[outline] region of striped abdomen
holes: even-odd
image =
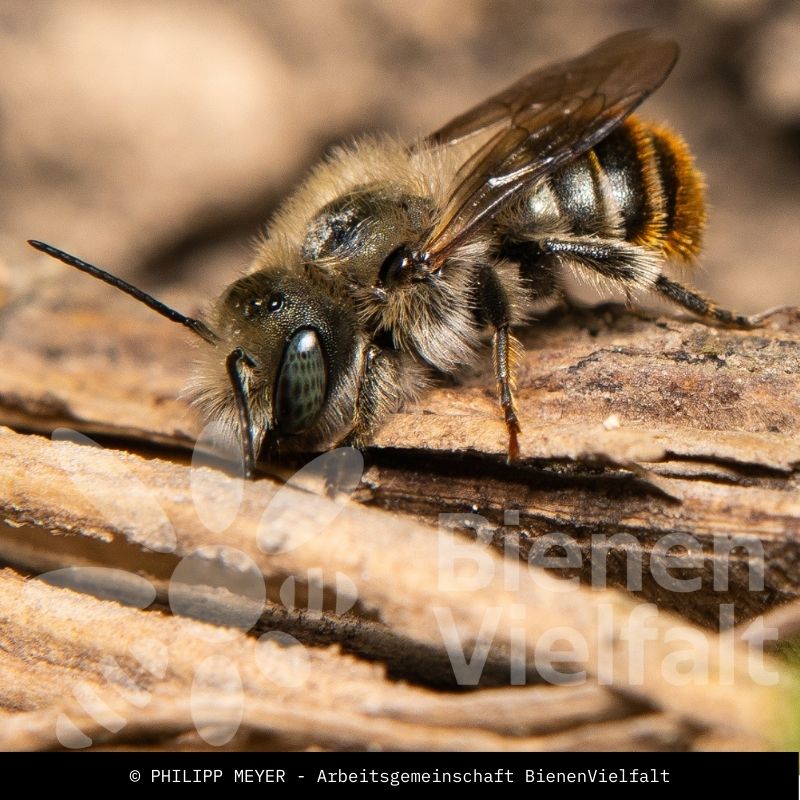
[[[534,227],[543,231],[546,227],[578,236],[597,235],[606,238],[621,238],[633,244],[686,260],[693,258],[699,252],[706,214],[703,181],[683,140],[666,128],[645,123],[632,116],[593,149],[556,172],[532,194],[528,202]]]

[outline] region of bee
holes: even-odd
[[[32,246],[122,290],[200,337],[206,344],[188,393],[205,418],[226,425],[240,445],[245,475],[253,477],[261,451],[318,451],[340,445],[365,449],[381,423],[440,376],[458,376],[491,348],[499,406],[508,431],[508,459],[518,458],[520,428],[514,396],[514,367],[522,349],[511,329],[530,322],[533,304],[562,292],[562,275],[569,270],[623,289],[629,298],[651,292],[699,315],[728,325],[749,327],[754,320],[723,309],[663,274],[668,260],[692,262],[699,252],[705,220],[704,184],[684,140],[667,128],[640,120],[631,113],[664,81],[678,58],[678,45],[645,29],[614,35],[580,56],[538,69],[411,145],[389,136],[364,138],[332,152],[276,212],[247,272],[224,290],[202,320],[187,317],[117,277],[49,245],[31,240]]]

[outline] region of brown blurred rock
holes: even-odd
[[[793,12],[771,2],[679,1],[634,6],[621,0],[549,3],[429,0],[412,4],[351,0],[217,3],[206,0],[102,3],[98,0],[54,0],[48,3],[0,3],[0,45],[6,58],[0,77],[0,178],[5,188],[0,219],[0,255],[20,264],[26,237],[46,238],[155,288],[160,281],[186,278],[192,295],[201,298],[219,289],[249,259],[247,244],[285,193],[328,144],[361,131],[384,129],[410,136],[430,130],[539,63],[580,51],[603,37],[626,27],[654,25],[679,40],[683,54],[675,73],[643,109],[646,117],[668,120],[685,134],[708,178],[712,217],[699,282],[726,305],[752,310],[800,299],[795,263],[800,241],[797,219],[800,163],[775,137],[796,104],[792,50]]]
[[[756,104],[778,124],[796,126],[800,124],[800,43],[800,7],[793,5],[786,8],[759,31],[752,54],[752,64],[749,76],[749,86]]]

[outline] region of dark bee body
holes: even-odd
[[[523,276],[532,282],[535,300],[554,292],[558,281],[546,259],[549,254],[558,261],[584,263],[597,273],[626,287],[660,275],[660,261],[668,257],[689,261],[699,253],[706,216],[702,179],[683,140],[671,131],[630,117],[597,145],[544,180],[524,197],[524,202],[508,222],[500,254],[520,264]]]
[[[423,390],[437,374],[455,375],[479,358],[490,336],[498,394],[509,435],[509,458],[517,457],[519,427],[513,393],[514,362],[521,349],[510,330],[529,321],[534,302],[558,291],[560,271],[571,270],[623,288],[629,297],[649,291],[702,315],[742,326],[751,321],[721,309],[662,274],[668,258],[691,261],[699,250],[705,218],[702,180],[683,141],[666,129],[641,122],[629,113],[666,78],[677,57],[677,45],[642,30],[613,36],[584,55],[534,72],[411,146],[390,138],[366,139],[335,151],[279,209],[248,273],[228,288],[209,312],[208,324],[183,316],[113,276],[40,242],[33,245],[126,291],[160,313],[187,326],[209,343],[190,393],[207,418],[221,421],[240,436],[246,473],[251,475],[261,446],[311,450],[342,444],[365,447],[384,418]]]
[[[626,242],[662,252],[666,257],[675,256],[687,260],[699,253],[705,218],[703,181],[683,140],[663,127],[655,127],[631,117],[594,148],[554,175],[549,181],[561,210],[568,217],[571,230],[578,235],[599,234],[605,231],[619,232]]]

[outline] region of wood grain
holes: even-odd
[[[219,469],[189,467],[189,453],[201,424],[177,397],[194,357],[179,332],[124,302],[91,303],[57,288],[42,296],[19,297],[2,309],[0,421],[13,427],[0,432],[1,560],[13,568],[2,575],[1,660],[10,677],[0,691],[0,707],[9,711],[0,746],[27,749],[65,746],[56,721],[66,715],[92,746],[134,746],[153,737],[165,746],[210,747],[202,732],[224,729],[234,711],[212,690],[196,708],[189,700],[199,663],[224,654],[243,681],[244,717],[229,746],[521,749],[758,747],[781,746],[792,680],[776,661],[765,660],[775,685],[761,681],[745,638],[710,630],[751,618],[797,595],[800,317],[795,311],[774,315],[759,331],[733,332],[673,318],[640,316],[612,307],[548,315],[523,335],[527,353],[518,378],[523,428],[521,461],[505,465],[504,432],[485,370],[454,386],[442,386],[387,422],[369,453],[362,483],[349,501],[268,476],[246,485]],[[296,638],[313,667],[301,691],[274,685],[251,663],[260,636],[278,629]],[[102,668],[115,660],[135,672],[150,697],[146,710],[127,699],[116,712],[126,723],[114,731],[75,686],[88,685],[113,708],[125,678]],[[670,575],[702,580],[693,592],[673,592],[653,576],[665,534],[691,534],[698,552],[669,551],[679,565]],[[488,634],[493,634],[478,684],[454,694],[453,640],[467,657]],[[575,543],[578,565],[549,570],[530,565],[545,537],[558,531]],[[160,677],[143,674],[127,652],[139,640],[162,642],[171,669]],[[560,629],[559,685],[549,685],[536,649]],[[57,426],[99,436],[105,448],[43,438]],[[642,584],[621,592],[633,554],[642,554]],[[668,668],[683,658],[699,672],[679,687]],[[225,508],[239,497],[227,526],[209,526],[208,508]],[[197,635],[197,624],[226,632],[227,644],[213,645]],[[589,586],[593,558],[607,565],[606,585]],[[73,566],[51,585],[20,578]],[[240,590],[256,574],[265,587],[260,601]],[[175,577],[188,562],[201,571],[188,588]],[[153,589],[146,607],[134,607],[140,580]],[[454,532],[438,525],[441,513],[463,515]],[[726,588],[712,586],[715,567],[728,566]],[[753,591],[748,581],[763,561],[764,587]],[[291,673],[292,657],[278,648],[273,656]],[[112,607],[119,616],[96,625]],[[507,685],[521,674],[529,686]]]

